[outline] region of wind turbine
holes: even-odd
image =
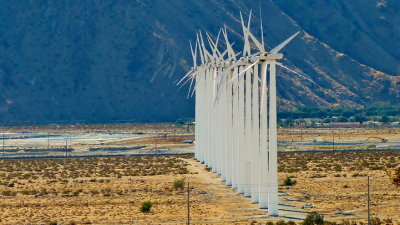
[[[256,64],[261,64],[261,86],[260,127],[260,160],[260,168],[264,170],[267,169],[263,166],[268,165],[267,180],[262,174],[263,171],[260,170],[260,207],[267,207],[269,215],[278,215],[278,188],[277,165],[277,122],[276,99],[276,61],[283,58],[283,54],[278,52],[284,47],[295,37],[300,33],[296,33],[277,46],[269,52],[266,51],[263,46],[251,32],[242,24],[243,30],[247,33],[260,52],[260,56],[253,57],[254,62],[239,74],[237,75],[239,76],[243,74],[248,70],[253,69]],[[269,120],[268,122],[267,107],[267,76],[268,66],[270,67],[269,72]],[[267,192],[264,188],[263,181],[268,181],[268,187]],[[263,195],[263,193],[268,193],[268,196]],[[267,130],[269,131],[267,135]]]
[[[268,208],[268,215],[278,215],[277,153],[276,76],[276,64],[296,74],[302,76],[278,62],[284,55],[278,52],[291,41],[299,32],[293,35],[270,51],[268,53],[264,48],[264,37],[260,43],[250,31],[251,11],[246,26],[240,14],[244,41],[243,51],[241,59],[236,59],[237,55],[228,39],[226,26],[220,30],[215,41],[206,33],[208,44],[211,51],[205,46],[202,33],[198,32],[195,47],[190,44],[193,61],[193,67],[178,83],[185,84],[190,81],[188,97],[194,83],[192,95],[196,90],[196,138],[195,157],[201,162],[211,168],[214,173],[220,175],[221,180],[246,196],[251,198],[253,203],[259,203],[260,208]],[[221,31],[226,45],[226,50],[221,53],[218,43]],[[256,46],[259,52],[251,54],[250,41]],[[200,56],[201,65],[197,67],[198,55]]]

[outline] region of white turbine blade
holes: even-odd
[[[260,61],[258,60],[255,61],[255,62],[247,67],[238,74],[232,78],[230,82],[237,78],[243,74],[248,70],[250,69]]]
[[[285,46],[294,38],[301,32],[299,31],[297,32],[293,35],[280,44],[270,51],[272,53],[277,53]]]
[[[233,43],[232,42],[232,46],[230,43],[227,36],[226,25],[224,25],[224,28],[223,33],[226,44],[226,47],[228,51],[229,57],[230,60],[232,58],[234,60],[236,59],[235,54],[235,53],[232,47]]]
[[[219,80],[219,83],[217,91],[216,97],[214,101],[214,106],[216,103],[216,101],[217,103],[219,99],[221,94],[222,94],[222,89],[221,85],[222,87],[224,80],[225,82],[225,77],[223,73],[220,77],[222,78]]]
[[[197,50],[197,41],[196,44],[195,48],[196,48],[194,51],[193,49],[191,41],[189,41],[190,47],[191,52],[193,61],[193,66],[197,66],[196,62],[197,60],[196,61]]]
[[[193,68],[191,68],[191,69],[180,81],[176,84],[177,86],[186,78],[193,72]]]
[[[217,42],[215,44],[212,40],[212,39],[208,33],[206,33],[208,40],[209,44],[213,50],[213,56],[216,58],[218,54],[218,57],[221,57],[222,55],[218,49],[218,46],[217,45],[220,33],[219,31]]]
[[[192,85],[193,85],[193,81],[196,79],[193,77],[192,76],[191,80],[188,92],[187,96],[187,100],[189,98]]]
[[[264,54],[265,52],[266,54],[266,52],[263,46],[251,32],[245,28],[247,33],[252,40],[255,45],[256,45],[260,52]]]
[[[203,37],[201,31],[199,33],[202,49],[205,57],[205,61],[207,61],[213,58],[212,57],[211,55],[207,50],[204,43]]]
[[[195,50],[194,55],[194,66],[197,66],[197,55],[198,45],[196,40]]]
[[[250,44],[248,34],[246,37],[247,45],[246,54],[249,55],[252,53],[249,51],[251,51],[250,46],[251,48]],[[250,12],[248,20],[247,30],[250,31],[250,26],[252,14],[252,10],[250,10]]]
[[[260,22],[261,37],[261,41],[263,48],[265,48],[264,43],[263,27],[263,23],[261,12],[261,0],[259,3]]]
[[[193,95],[195,92],[197,88],[196,84],[193,89],[192,93],[190,97],[193,97]]]
[[[241,13],[240,11],[240,16],[241,22],[243,33],[244,43],[243,52],[243,56],[245,56],[250,53],[249,52],[250,46],[248,38],[249,37],[247,32],[246,31],[247,29],[244,23],[243,18]],[[249,23],[251,19],[251,14],[250,12],[249,19]]]
[[[206,35],[208,43],[212,50],[212,56],[215,58],[216,53],[215,48],[215,46],[211,38],[207,32],[206,31]]]
[[[192,76],[187,79],[186,80],[184,83],[182,83],[180,87],[182,87],[190,80],[191,80],[192,77],[196,75],[196,73],[194,73],[190,75]]]
[[[198,33],[195,35],[197,36],[197,40],[196,40],[199,50],[200,57],[201,59],[201,64],[204,64],[205,60],[204,62],[204,57],[201,47]]]
[[[218,47],[218,44],[221,32],[222,28],[221,28],[218,33],[217,38],[215,44],[216,47]]]
[[[221,55],[221,60],[223,60],[223,58],[226,54],[228,50],[226,49]]]
[[[292,70],[286,66],[281,63],[277,62],[276,63],[277,65],[287,70],[292,73],[293,73],[306,80],[307,80],[316,85],[319,85],[317,84],[311,79],[293,70]]]

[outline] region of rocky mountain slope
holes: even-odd
[[[186,99],[187,87],[177,89],[175,84],[190,67],[191,61],[188,39],[195,40],[195,32],[200,29],[216,34],[223,23],[227,25],[236,49],[241,50],[239,10],[246,16],[254,9],[252,32],[260,36],[258,11],[260,2],[248,0],[209,0],[205,1],[185,0],[137,0],[123,1],[75,0],[61,1],[39,0],[4,1],[0,9],[0,123],[5,124],[84,121],[89,122],[155,121],[174,121],[178,118],[190,118],[194,115],[193,99]],[[284,49],[285,64],[311,78],[317,85],[281,69],[278,70],[279,108],[285,108],[306,105],[326,107],[341,104],[360,106],[383,101],[400,103],[400,16],[400,3],[395,0],[359,0],[353,1],[327,0],[299,1],[263,0],[261,4],[265,38],[268,48],[273,47],[296,31],[302,31],[300,35]]]

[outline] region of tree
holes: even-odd
[[[357,122],[362,123],[366,121],[367,120],[366,117],[360,114],[356,114],[354,117],[354,121]]]
[[[316,212],[310,212],[312,213],[308,214],[302,223],[302,225],[323,225],[324,223],[324,216]]]
[[[348,119],[346,117],[342,116],[341,116],[337,118],[336,121],[337,122],[348,122]]]
[[[390,120],[391,119],[387,116],[385,115],[381,117],[380,122],[385,123],[385,124],[389,122]]]

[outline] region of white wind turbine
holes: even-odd
[[[267,207],[268,209],[269,215],[278,215],[278,193],[277,160],[277,122],[276,99],[276,61],[283,58],[283,54],[278,52],[289,43],[299,32],[296,33],[277,46],[269,52],[266,51],[263,46],[251,32],[242,24],[243,30],[247,33],[260,52],[260,55],[252,57],[252,64],[238,74],[238,77],[247,71],[254,68],[256,65],[261,64],[261,90],[260,123],[260,160],[260,207]],[[267,98],[267,76],[268,66],[270,67],[269,72],[269,101]],[[268,189],[263,188],[266,181],[268,184]],[[267,102],[269,102],[269,112],[267,114]],[[267,173],[267,178],[262,173]],[[268,197],[263,194],[268,192]],[[265,165],[269,166],[266,169]]]
[[[226,46],[226,50],[222,54],[218,48],[218,43],[221,29],[215,41],[207,34],[207,39],[211,52],[205,46],[202,34],[198,32],[195,48],[191,48],[193,60],[193,67],[179,82],[184,84],[190,81],[188,97],[194,81],[193,94],[196,89],[196,142],[195,155],[198,160],[211,168],[213,172],[217,173],[225,183],[251,199],[253,203],[259,203],[260,208],[268,208],[269,215],[278,215],[277,153],[276,79],[276,64],[303,77],[302,75],[277,62],[284,57],[279,51],[293,39],[299,32],[295,34],[268,52],[264,49],[263,36],[261,44],[250,31],[251,11],[246,27],[241,16],[241,21],[244,37],[244,45],[243,56],[238,60],[227,36],[226,26],[222,31]],[[250,40],[258,48],[259,52],[250,54]],[[201,66],[197,66],[197,54],[200,55]],[[223,58],[227,55],[227,59]]]

